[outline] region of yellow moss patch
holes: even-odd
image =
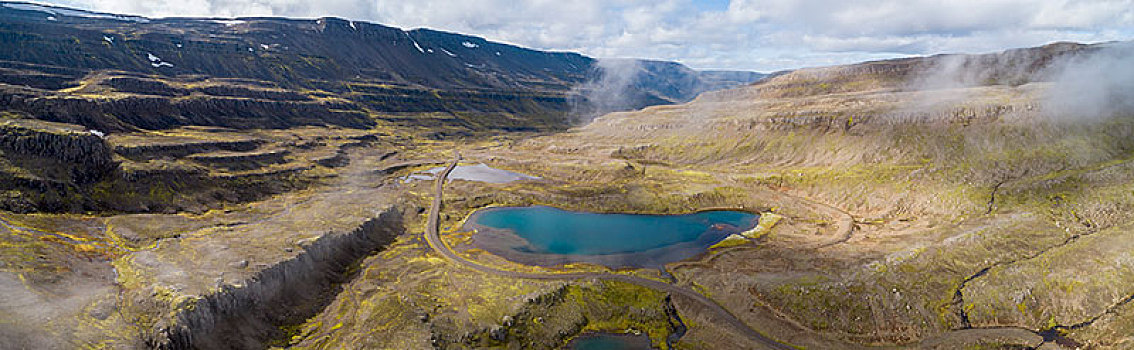
[[[745,245],[751,242],[749,239],[743,236],[736,234],[732,234],[721,241],[711,246],[710,249],[721,249],[725,248]]]
[[[757,226],[750,230],[744,232],[741,234],[745,237],[753,239],[758,239],[769,233],[772,228],[784,217],[771,212],[761,213]]]

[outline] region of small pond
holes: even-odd
[[[472,241],[477,247],[519,263],[538,265],[556,265],[575,262],[588,262],[614,267],[632,267],[661,268],[664,264],[694,257],[731,234],[741,233],[756,226],[759,216],[750,212],[721,210],[707,211],[678,215],[606,214],[568,211],[544,206],[527,207],[504,207],[483,209],[474,213],[465,224],[465,229],[477,230]]]
[[[649,337],[642,335],[619,334],[605,333],[592,333],[579,336],[570,342],[568,349],[575,350],[647,350],[652,349],[651,343]]]
[[[500,169],[493,168],[484,164],[477,164],[475,165],[458,165],[449,175],[448,180],[461,180],[482,182],[489,183],[505,183],[523,180],[537,180],[540,178],[523,174]],[[423,171],[414,173],[409,175],[402,180],[406,183],[419,180],[425,180],[432,181],[436,175],[445,169],[445,167],[436,167]]]

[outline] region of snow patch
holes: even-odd
[[[254,49],[250,47],[248,49],[249,52],[254,52]]]
[[[105,137],[105,133],[102,132],[94,129],[91,129],[87,131],[89,132],[89,133],[98,137],[103,138]]]
[[[426,49],[428,53],[433,53],[436,52],[432,49]]]
[[[425,52],[423,49],[414,38],[407,33],[405,33],[406,35],[411,41],[417,50],[422,53],[426,53]]]
[[[466,41],[465,41],[461,44],[467,48],[476,48],[480,46],[477,44]]]
[[[357,30],[357,28],[354,22],[355,21],[349,21],[349,26],[353,29]]]
[[[114,38],[109,36],[103,36],[104,41],[105,41],[113,45],[114,43]]]
[[[108,19],[122,21],[128,21],[142,23],[147,23],[151,20],[140,17],[125,16],[91,12],[71,9],[50,7],[33,4],[23,3],[3,3],[3,7],[17,10],[30,11],[37,11],[46,13],[53,16],[48,18],[53,21],[55,16],[64,16],[88,18],[103,19]]]
[[[47,20],[52,21],[57,21],[57,18],[54,16],[49,16],[48,15]]]
[[[264,44],[260,44],[260,47],[265,50],[267,50],[271,47],[268,45]]]
[[[497,56],[501,56],[501,54],[498,50],[497,52],[495,52],[496,57]]]
[[[446,54],[452,57],[457,57],[457,55],[443,48],[440,49]]]
[[[182,44],[178,43],[176,44],[175,44],[177,48],[182,48],[183,46]]]
[[[212,22],[222,24],[226,26],[227,27],[229,27],[241,24],[247,23],[247,21],[241,20],[211,20]]]
[[[160,67],[173,67],[172,63],[165,62],[159,57],[151,53],[147,53],[148,59],[153,67],[157,68]]]
[[[474,64],[464,63],[466,67],[477,69],[483,69],[487,66],[484,64]]]

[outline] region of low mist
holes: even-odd
[[[908,91],[934,91],[905,107],[912,112],[935,107],[963,103],[978,92],[967,88],[981,86],[999,85],[1016,86],[1031,83],[1047,84],[1038,104],[1044,117],[1057,121],[1085,122],[1102,120],[1121,116],[1134,115],[1134,42],[1085,45],[1058,43],[1038,48],[1009,50],[1001,53],[978,55],[944,55],[929,57],[914,76],[910,77],[904,89]]]
[[[642,72],[642,67],[639,61],[631,59],[598,59],[595,64],[591,76],[587,81],[572,88],[571,94],[578,97],[573,107],[572,114],[573,122],[580,123],[586,123],[607,112],[630,109],[636,106],[637,100],[634,87],[638,77]]]
[[[1043,104],[1049,115],[1056,120],[1091,121],[1127,116],[1134,116],[1134,44],[1127,42],[1103,45],[1096,50],[1074,55],[1052,66],[1048,74],[1053,83],[1050,89],[1046,91]]]

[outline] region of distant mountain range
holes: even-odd
[[[674,62],[632,60],[631,69],[607,70],[599,60],[575,53],[539,51],[488,41],[482,38],[426,29],[404,30],[370,23],[331,18],[308,20],[263,17],[228,19],[188,18],[149,18],[101,13],[21,2],[0,2],[0,95],[0,109],[41,119],[76,124],[110,132],[198,125],[244,128],[331,124],[352,127],[367,127],[386,114],[449,113],[460,126],[472,129],[538,129],[566,125],[571,118],[652,105],[685,102],[702,92],[751,83],[764,75],[748,72],[699,72]],[[611,94],[609,83],[617,84],[618,94]],[[413,123],[400,116],[392,121]]]

